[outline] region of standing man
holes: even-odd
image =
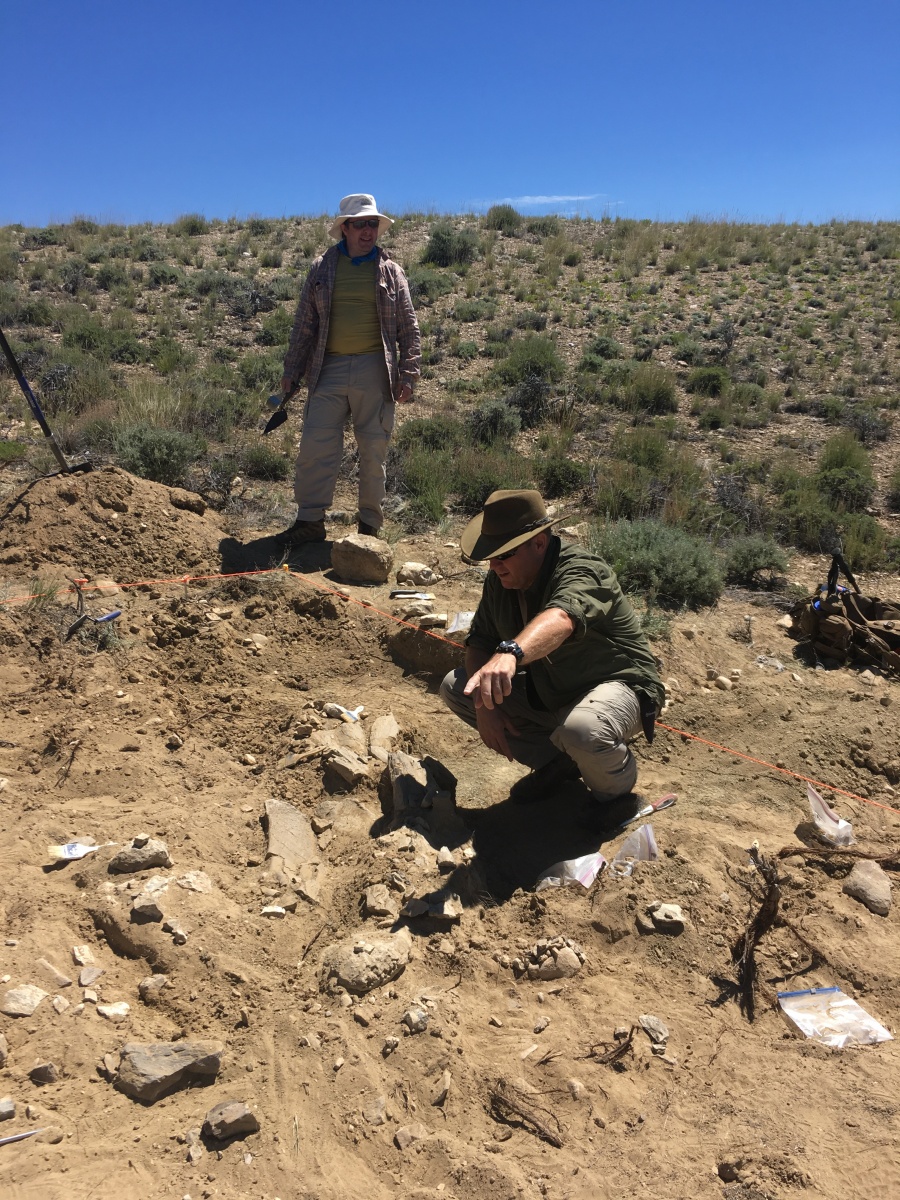
[[[376,242],[393,221],[378,211],[373,195],[345,195],[328,234],[339,242],[312,263],[299,300],[281,382],[282,397],[288,397],[304,378],[308,388],[301,439],[295,470],[296,522],[274,539],[287,546],[325,541],[324,513],[331,504],[343,451],[343,428],[350,416],[359,452],[358,533],[375,536],[383,522],[382,504],[385,494],[385,464],[396,404],[412,402],[414,385],[420,374],[420,333],[404,272]]]
[[[554,785],[581,776],[598,806],[597,817],[603,825],[627,818],[641,804],[634,790],[638,765],[627,743],[642,730],[652,739],[654,719],[664,700],[664,691],[648,641],[612,570],[601,558],[578,546],[562,546],[536,490],[492,492],[479,516],[469,523],[461,537],[462,552],[470,560],[487,560],[490,568],[467,642],[465,667],[446,675],[440,693],[451,710],[476,729],[487,748],[532,768],[531,774],[514,785],[510,797],[520,803],[552,798]]]

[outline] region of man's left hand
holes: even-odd
[[[412,402],[413,398],[413,394],[412,387],[407,383],[403,383],[400,388],[396,402],[399,404],[406,404]]]
[[[515,656],[511,654],[495,655],[469,678],[463,690],[465,695],[472,695],[476,708],[484,707],[491,709],[501,704],[512,691],[512,685],[518,666]]]

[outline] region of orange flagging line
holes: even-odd
[[[316,589],[379,615],[392,622],[451,646],[459,646],[454,641],[395,616],[367,602],[358,600],[341,590],[329,587],[310,577],[291,570],[286,563],[280,567],[240,572],[182,576],[115,584],[123,591],[144,586],[159,586],[170,583],[185,585],[194,581],[224,579],[270,574],[281,572],[300,578]],[[690,740],[709,746],[729,755],[741,758],[771,770],[900,816],[900,809],[872,800],[823,781],[819,781],[753,756],[665,724],[656,720],[656,726]],[[22,596],[0,601],[0,603],[22,603],[37,597]],[[58,588],[57,594],[72,594],[75,588]]]
[[[826,789],[899,815],[900,809],[878,802],[824,782],[815,780],[788,769],[780,767],[765,760],[760,759],[667,725],[657,720],[656,726],[691,740],[707,745],[731,755],[744,759],[772,770],[812,784],[817,787]]]

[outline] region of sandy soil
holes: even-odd
[[[582,823],[587,797],[578,783],[528,808],[506,798],[520,770],[496,759],[443,709],[434,689],[460,649],[394,623],[388,585],[344,586],[330,568],[330,543],[294,553],[289,571],[221,578],[277,565],[277,550],[264,531],[234,536],[215,514],[182,507],[191,498],[113,470],[39,481],[4,505],[0,527],[0,683],[5,701],[0,736],[0,994],[30,983],[48,992],[31,1017],[0,1016],[8,1053],[0,1089],[16,1106],[0,1137],[39,1127],[51,1133],[0,1148],[0,1190],[11,1200],[159,1200],[163,1198],[501,1200],[651,1196],[659,1200],[759,1200],[803,1194],[839,1199],[900,1196],[900,1055],[895,1042],[834,1052],[793,1034],[772,1003],[776,991],[837,983],[891,1030],[900,1020],[896,910],[878,917],[840,889],[852,863],[807,852],[780,860],[783,918],[760,942],[758,1008],[751,1024],[736,999],[731,948],[760,904],[760,880],[746,852],[813,845],[803,774],[854,794],[826,793],[871,854],[895,853],[900,835],[899,684],[851,670],[816,671],[798,659],[780,607],[728,597],[712,611],[676,617],[670,640],[655,643],[672,698],[652,747],[640,743],[641,788],[651,798],[674,790],[678,804],[652,819],[661,858],[622,880],[603,872],[592,888],[533,890],[542,869],[601,845]],[[390,786],[367,741],[376,719],[391,713],[399,726],[394,748],[441,764],[456,778],[456,813],[390,830]],[[217,1079],[141,1105],[113,1086],[123,1044],[185,1040],[219,1041],[225,1049]],[[267,862],[266,800],[283,799],[314,820],[316,881],[282,918],[261,911],[284,897]],[[333,990],[321,966],[331,947],[346,940],[368,945],[402,926],[413,936],[408,962],[400,976],[360,997]],[[393,546],[395,562],[424,561],[446,578],[432,586],[440,612],[474,609],[481,584],[450,541],[411,539]],[[399,902],[447,887],[463,899],[460,919],[366,917],[362,895],[382,882]],[[184,1140],[222,1099],[243,1100],[259,1118],[260,1131],[225,1142]],[[575,942],[585,961],[572,977],[532,980],[516,968],[539,943],[558,936]],[[137,834],[165,840],[173,867],[111,876],[110,858]],[[120,919],[135,891],[154,874],[172,878],[162,904],[176,931]],[[103,973],[92,986],[100,1006],[126,1000],[128,1016],[111,1021],[79,984],[72,947],[88,946]],[[45,592],[82,577],[90,616],[122,608],[120,620],[67,633],[76,615],[74,595]],[[671,1034],[661,1056],[641,1028],[614,1064],[600,1059],[646,1013],[664,1020]],[[679,903],[687,920],[681,935],[643,931],[651,901]],[[335,771],[321,747],[343,741],[366,765],[355,785]],[[103,846],[81,861],[53,866],[47,847],[79,839]],[[366,707],[360,731],[324,714],[326,702]],[[138,985],[155,971],[169,978],[155,1003],[141,1000]],[[46,1061],[58,1067],[58,1082],[36,1085],[29,1072]],[[425,1031],[410,1033],[402,1017],[416,1007],[428,1015]],[[196,870],[208,877],[206,892],[175,883]],[[723,691],[707,681],[709,667],[738,681]],[[445,843],[454,857],[442,876],[436,858]],[[601,846],[609,859],[623,840],[621,832]],[[74,981],[61,987],[41,958]]]

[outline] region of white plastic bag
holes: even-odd
[[[893,1039],[889,1031],[865,1011],[858,1003],[836,986],[802,991],[778,993],[778,1002],[788,1022],[807,1037],[833,1048],[840,1049],[853,1045],[873,1044]]]
[[[842,847],[847,847],[855,844],[856,840],[853,834],[852,825],[834,812],[809,782],[807,788],[808,798],[814,821],[823,839],[835,846]]]
[[[638,827],[627,836],[610,864],[610,875],[619,878],[625,878],[633,873],[634,863],[638,861],[658,861],[659,854],[652,825],[648,824]]]
[[[538,877],[535,892],[550,887],[559,887],[578,882],[587,890],[608,861],[599,851],[578,858],[557,863],[550,867]]]

